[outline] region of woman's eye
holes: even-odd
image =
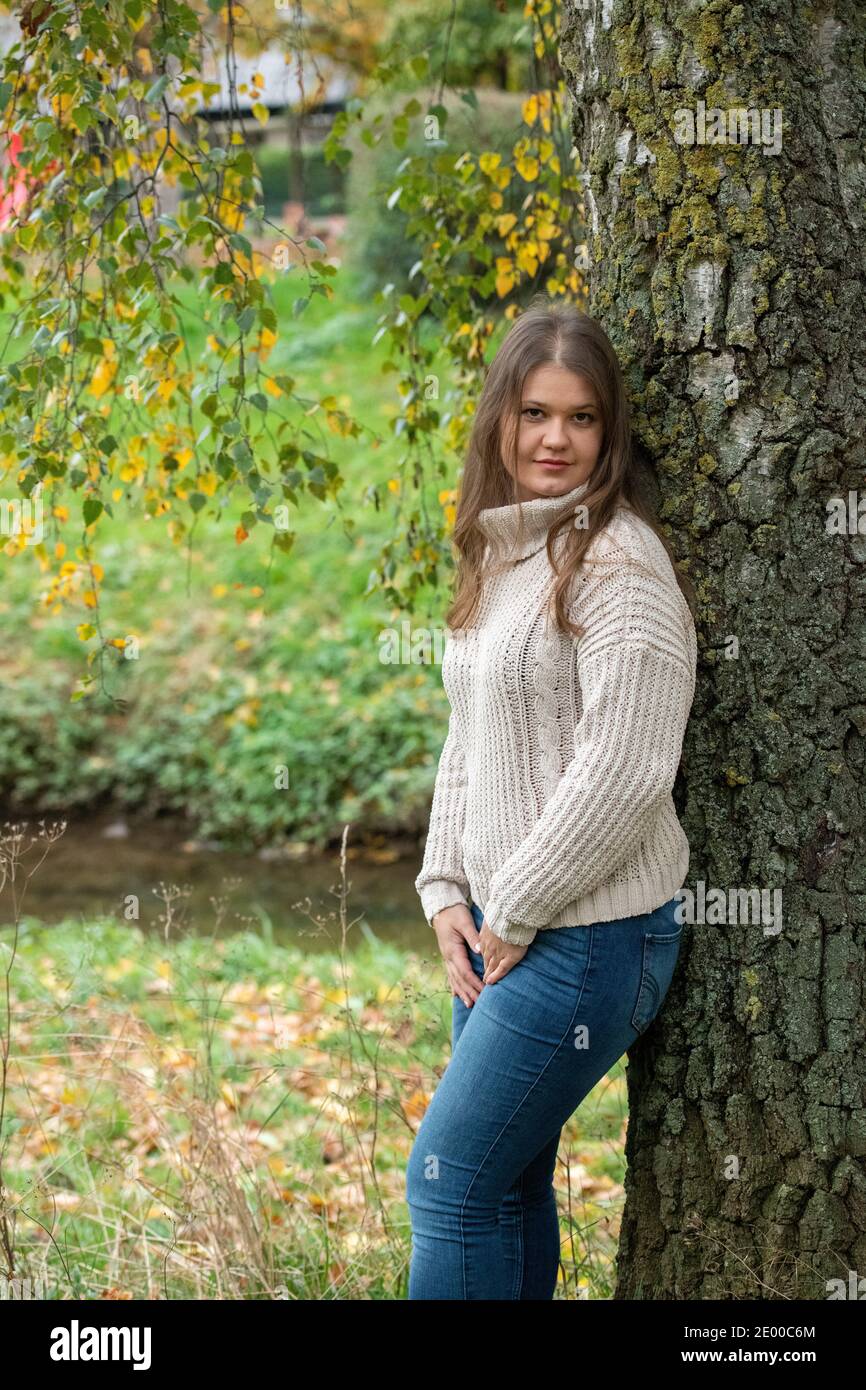
[[[582,421],[592,422],[594,418],[589,412],[576,412],[572,418]],[[532,416],[542,413],[539,407],[528,407],[523,410],[523,414]]]

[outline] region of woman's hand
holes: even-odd
[[[494,984],[502,978],[523,958],[529,946],[505,942],[492,931],[483,920],[478,939],[484,956],[485,968],[483,979],[484,984]]]
[[[465,904],[456,904],[436,913],[433,918],[432,923],[445,964],[452,995],[458,996],[467,1007],[471,1007],[484,986],[473,970],[468,955],[468,950],[478,950],[480,937],[470,910]]]

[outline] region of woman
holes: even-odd
[[[675,895],[686,879],[690,850],[671,797],[695,686],[696,637],[686,585],[676,575],[667,545],[635,488],[627,404],[617,356],[599,323],[571,306],[533,306],[513,324],[489,369],[474,421],[454,529],[459,569],[441,675],[452,710],[439,764],[423,864],[415,884],[445,962],[453,999],[452,1056],[417,1133],[407,1170],[407,1198],[413,1227],[409,1299],[550,1300],[556,1288],[560,1245],[553,1176],[561,1128],[575,1108],[659,1012],[677,962],[681,930]]]

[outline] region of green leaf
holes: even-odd
[[[96,124],[97,117],[90,107],[77,107],[72,110],[71,115],[71,119],[77,128],[82,133],[86,133],[89,128]]]
[[[88,498],[84,500],[82,511],[85,526],[91,525],[99,516],[103,510],[103,503],[99,499],[93,498]]]
[[[145,94],[145,103],[154,104],[160,100],[166,90],[170,79],[168,74],[163,74],[152,85]]]

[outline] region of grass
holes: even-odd
[[[324,946],[318,955],[274,943],[267,927],[220,940],[202,931],[178,935],[168,919],[162,939],[108,919],[47,927],[26,918],[0,932],[0,963],[10,991],[2,1019],[3,1150],[0,1177],[0,1250],[15,1277],[43,1285],[46,1298],[405,1299],[411,1236],[405,1199],[405,1166],[417,1127],[449,1056],[451,1000],[441,962],[378,940],[373,935],[347,951],[352,926],[344,866],[338,911],[317,921]],[[622,1200],[626,1095],[622,1059],[564,1127],[556,1178],[563,1248],[557,1298],[609,1298]],[[2,860],[23,879],[21,848],[5,837]]]

